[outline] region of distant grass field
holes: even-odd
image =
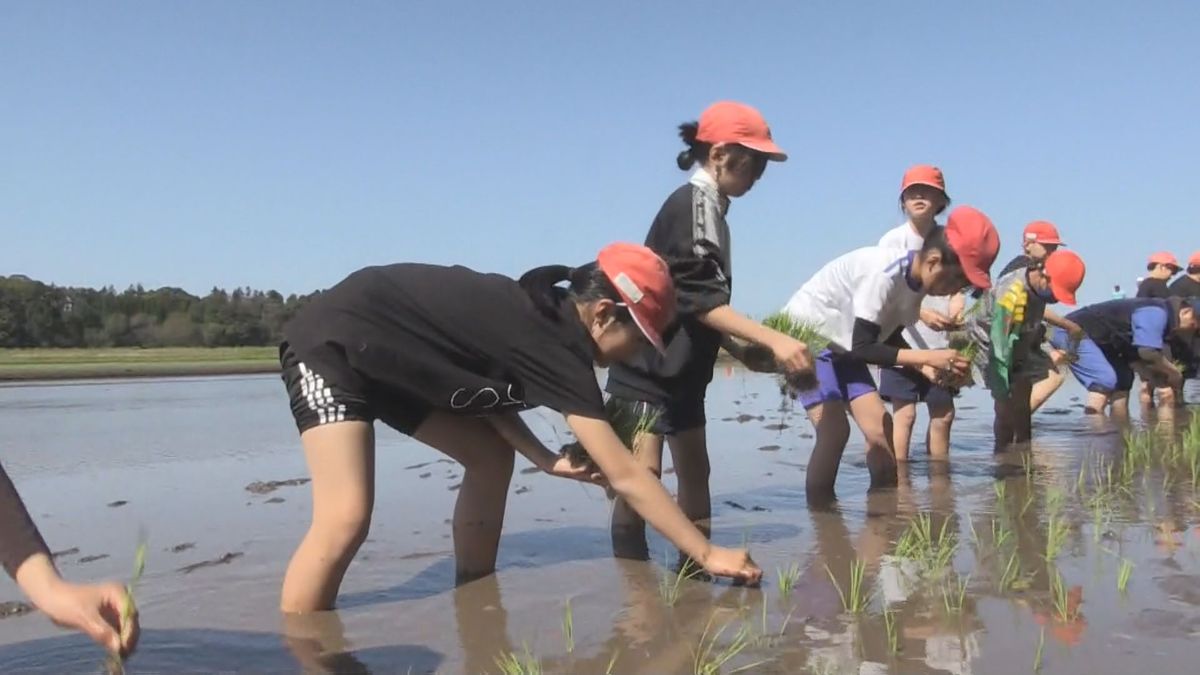
[[[159,348],[151,349],[129,348],[97,349],[0,349],[0,380],[80,379],[89,378],[206,375],[274,372],[278,370],[278,349],[274,346],[262,347],[198,348]]]

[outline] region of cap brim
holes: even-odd
[[[1070,306],[1075,306],[1077,302],[1075,293],[1064,287],[1059,284],[1051,277],[1050,280],[1050,286],[1056,300],[1060,303]]]
[[[901,196],[908,188],[919,185],[924,186],[931,187],[942,192],[946,199],[949,201],[950,197],[942,185],[930,181],[920,180],[915,180],[904,185],[901,190]]]
[[[970,283],[975,287],[984,290],[988,289],[992,286],[990,274],[986,271],[964,266],[963,271]]]
[[[788,155],[780,147],[770,140],[764,141],[739,141],[738,144],[766,155],[769,160],[781,162],[788,160]]]
[[[665,355],[666,352],[664,343],[660,334],[649,328],[647,324],[639,317],[638,312],[634,310],[635,305],[630,305],[630,316],[648,342],[661,354]]]

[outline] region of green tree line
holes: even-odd
[[[205,297],[197,297],[177,288],[146,289],[138,285],[119,292],[113,287],[98,289],[61,287],[14,275],[0,278],[0,348],[60,347],[99,347],[262,346],[276,343],[281,339],[283,326],[311,296],[290,295],[285,298],[279,292],[237,288],[230,291],[214,287]]]

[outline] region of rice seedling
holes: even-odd
[[[636,454],[637,442],[640,436],[651,431],[660,416],[658,411],[646,405],[639,405],[634,409],[614,399],[610,399],[605,405],[605,413],[614,431],[627,449]],[[560,454],[568,458],[574,467],[589,466],[595,468],[595,464],[579,442],[573,441],[562,446]]]
[[[949,565],[958,549],[957,536],[949,529],[950,519],[944,520],[936,536],[933,532],[931,516],[924,512],[913,518],[897,543],[896,556],[917,561],[923,568],[926,573],[939,573]]]
[[[133,613],[136,607],[135,592],[137,586],[144,571],[147,546],[147,538],[144,530],[139,533],[139,542],[135,551],[133,572],[130,581],[126,586],[124,600],[121,608],[119,629],[123,639],[133,627],[132,622]],[[109,654],[106,671],[111,675],[124,675],[124,658],[116,654]]]
[[[1054,608],[1055,617],[1061,622],[1066,623],[1072,622],[1078,617],[1079,609],[1078,603],[1072,601],[1070,594],[1060,573],[1055,569],[1051,581],[1051,596]]]
[[[1013,550],[1007,562],[998,582],[998,589],[1001,593],[1005,592],[1014,587],[1016,581],[1020,576],[1021,572],[1019,558],[1017,552]]]
[[[1049,562],[1053,562],[1058,556],[1069,535],[1069,524],[1060,516],[1056,514],[1050,516],[1047,525],[1045,561]]]
[[[540,661],[529,651],[528,644],[524,644],[522,653],[506,652],[495,658],[495,662],[502,675],[542,675],[543,671]]]
[[[1035,653],[1033,669],[1035,673],[1040,673],[1043,665],[1043,661],[1045,642],[1045,630],[1043,626],[1040,632],[1038,645]]]
[[[1134,565],[1129,559],[1122,558],[1117,577],[1117,587],[1119,592],[1123,594],[1126,593],[1128,585],[1132,575]]]
[[[1007,483],[1003,480],[997,480],[994,484],[994,490],[997,502],[1002,504],[1005,500]]]
[[[825,569],[841,600],[844,609],[848,614],[858,615],[864,612],[869,602],[869,597],[864,588],[864,582],[866,563],[861,559],[857,559],[850,564],[848,588],[844,591],[830,568],[825,564]]]
[[[573,625],[573,613],[569,597],[565,603],[561,625],[563,636],[566,645],[567,653],[573,653],[575,645]]]
[[[677,604],[682,591],[683,583],[698,576],[702,571],[693,560],[687,558],[674,574],[661,574],[659,581],[659,590],[660,596],[668,607],[673,607]]]
[[[895,611],[889,607],[885,606],[883,612],[884,625],[890,653],[894,655],[900,653],[900,646],[896,624]]]
[[[960,578],[954,581],[949,581],[942,586],[943,605],[948,615],[960,614],[964,605],[966,592],[970,581],[970,576],[964,578]]]
[[[605,671],[605,675],[611,675],[614,671],[616,663],[620,655],[620,651],[618,650],[612,654],[608,663]]]
[[[813,656],[807,664],[806,671],[811,675],[837,675],[839,671],[838,667],[836,663],[821,656]]]
[[[724,670],[725,665],[735,658],[753,644],[751,627],[744,623],[734,634],[730,642],[718,650],[717,646],[721,637],[732,622],[727,622],[713,634],[712,630],[715,614],[710,617],[700,638],[698,648],[694,650],[693,671],[694,675],[720,675],[725,672],[730,674],[748,671],[764,664],[765,660],[742,666],[728,671]]]
[[[1052,517],[1060,514],[1065,501],[1065,495],[1063,491],[1056,486],[1047,490],[1046,495],[1046,512]]]
[[[777,578],[780,595],[786,599],[791,595],[800,576],[801,572],[799,565],[794,563],[785,568],[777,569]]]

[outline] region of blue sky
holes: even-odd
[[[757,315],[774,309],[825,260],[876,239],[900,220],[895,200],[901,173],[912,162],[933,162],[944,168],[952,197],[991,214],[1005,242],[998,265],[1016,252],[1021,228],[1031,219],[1051,219],[1090,265],[1082,299],[1106,299],[1114,282],[1129,288],[1152,250],[1170,249],[1182,258],[1200,247],[1198,85],[1200,5],[1186,2],[916,3],[620,2],[602,3],[4,2],[0,9],[0,274],[17,273],[68,285],[178,285],[194,292],[239,285],[302,292],[330,285],[360,266],[395,261],[455,262],[512,274],[542,263],[582,263],[609,240],[641,240],[662,199],[687,177],[673,166],[679,146],[673,127],[716,99],[734,98],[759,106],[792,160],[769,168],[761,184],[733,206],[735,305]]]

